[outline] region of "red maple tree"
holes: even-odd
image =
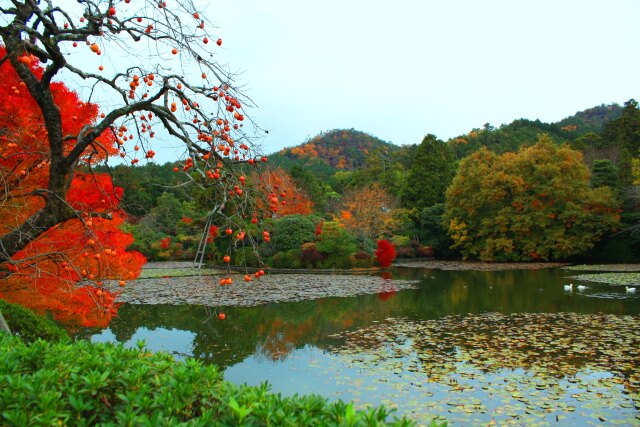
[[[155,155],[154,137],[160,128],[165,136],[184,145],[184,166],[178,169],[189,183],[213,190],[219,196],[213,200],[209,215],[220,214],[223,221],[230,218],[229,212],[252,216],[249,191],[242,191],[242,178],[267,160],[254,147],[255,136],[244,132],[243,125],[249,121],[244,107],[251,102],[237,88],[234,76],[216,62],[215,49],[219,49],[221,40],[215,43],[210,24],[191,1],[167,5],[166,1],[130,0],[116,3],[97,0],[85,0],[71,8],[62,3],[16,0],[0,7],[2,13],[0,63],[2,104],[0,112],[0,297],[42,308],[67,310],[58,316],[84,324],[105,323],[115,311],[113,296],[99,286],[108,277],[124,282],[137,275],[144,260],[139,254],[124,252],[132,238],[118,229],[123,220],[117,206],[122,190],[114,188],[108,176],[95,173],[91,167],[111,156],[120,156],[135,165],[141,157],[152,159]],[[84,100],[68,87],[80,82],[88,97]],[[89,307],[102,307],[95,314]],[[259,131],[256,124],[248,128]]]
[[[377,250],[373,251],[376,257],[381,268],[385,268],[390,267],[396,256],[395,245],[386,240],[377,240]]]
[[[119,229],[124,217],[118,206],[123,190],[114,186],[109,176],[105,174],[91,173],[89,167],[117,150],[112,134],[105,132],[95,141],[101,149],[82,153],[83,170],[76,170],[68,184],[66,204],[77,213],[76,217],[53,226],[13,254],[6,267],[10,274],[6,274],[0,282],[0,298],[22,304],[38,311],[51,311],[55,317],[62,321],[90,326],[105,325],[115,313],[114,295],[99,286],[104,279],[130,280],[138,276],[145,258],[137,252],[127,252],[126,248],[132,241],[132,237]],[[0,79],[6,84],[0,85],[0,95],[8,102],[0,103],[0,179],[5,183],[0,206],[0,234],[9,233],[43,207],[45,201],[41,193],[48,185],[50,159],[47,132],[37,103],[24,86],[10,62],[4,61],[0,66]],[[82,102],[76,94],[61,83],[52,83],[52,94],[59,109],[64,134],[72,134],[98,119],[98,108],[95,104]],[[42,76],[43,69],[33,60],[30,67],[35,76]],[[70,139],[62,147],[67,154],[74,146]],[[0,46],[0,57],[6,57],[6,50]]]

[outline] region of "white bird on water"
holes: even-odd
[[[587,286],[583,285],[578,285],[577,287],[578,291],[583,291],[587,289]]]
[[[564,285],[564,290],[567,291],[572,291],[573,289],[573,284],[567,284],[569,285]]]
[[[634,293],[636,292],[636,288],[634,287],[625,287],[627,293]]]

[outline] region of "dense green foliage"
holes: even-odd
[[[589,171],[582,161],[581,155],[567,146],[557,147],[548,136],[542,136],[534,147],[520,149],[517,153],[507,153],[501,156],[484,149],[468,157],[461,162],[452,184],[447,191],[447,199],[445,207],[445,219],[449,227],[449,233],[465,257],[475,257],[489,261],[557,260],[581,253],[591,248],[604,233],[615,228],[618,222],[617,205],[608,187],[591,188],[589,184]]]
[[[561,120],[557,124],[560,128],[576,135],[584,134],[589,132],[598,133],[602,131],[606,123],[616,119],[620,116],[623,108],[619,105],[614,103],[612,104],[604,104],[578,112],[571,116]]]
[[[497,128],[487,124],[481,129],[475,129],[465,135],[450,139],[448,143],[455,153],[458,159],[463,158],[483,147],[495,153],[516,152],[522,145],[531,145],[536,139],[538,135],[544,133],[549,135],[559,143],[569,142],[568,133],[555,124],[549,124],[536,120],[518,119],[509,124],[503,125]]]
[[[438,203],[443,203],[445,198],[445,192],[453,177],[454,171],[454,155],[448,146],[433,135],[427,135],[415,151],[413,158],[413,165],[409,171],[408,180],[412,185],[408,185],[403,195],[403,205],[409,208],[414,208],[419,212],[425,208]]]
[[[591,184],[593,188],[607,186],[613,189],[617,187],[617,170],[611,160],[607,159],[602,159],[600,160],[595,160],[593,164],[591,180]]]
[[[443,225],[444,209],[444,203],[438,203],[425,208],[420,212],[419,223],[419,240],[422,242],[428,242],[438,256],[442,258],[449,258],[454,256],[458,253],[451,248],[453,242],[448,234],[448,227]]]
[[[189,200],[190,196],[185,187],[178,185],[183,177],[173,171],[176,163],[167,163],[160,165],[150,162],[144,165],[134,167],[123,165],[108,168],[101,166],[96,169],[101,172],[107,172],[111,174],[114,185],[126,188],[121,204],[122,208],[129,214],[137,217],[141,217],[148,213],[153,207],[158,206],[159,198],[166,192],[171,193],[181,201]]]
[[[0,390],[0,425],[85,425],[108,424],[149,426],[168,425],[283,425],[335,425],[366,426],[385,425],[389,412],[382,407],[365,411],[358,411],[350,404],[339,402],[329,404],[323,397],[307,396],[287,398],[269,393],[266,384],[259,387],[237,386],[224,381],[215,367],[204,365],[193,358],[178,363],[167,353],[150,354],[142,349],[126,349],[120,344],[93,344],[86,341],[51,343],[40,340],[28,345],[16,338],[6,335],[0,336],[0,375],[3,379],[3,386]],[[396,419],[390,425],[410,425],[410,421]]]
[[[357,250],[357,245],[354,237],[344,229],[336,222],[324,222],[316,244],[316,248],[325,258],[322,262],[321,266],[325,268],[352,268],[348,257]]]
[[[22,341],[31,342],[41,339],[51,341],[56,341],[70,338],[65,330],[52,321],[29,310],[18,305],[8,303],[0,299],[0,311],[5,319],[12,333],[19,337]]]
[[[302,215],[288,215],[274,222],[273,233],[273,244],[276,251],[287,251],[293,249],[300,249],[303,243],[311,242],[315,240],[315,226],[309,217]]]

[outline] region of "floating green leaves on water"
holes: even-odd
[[[599,264],[597,265],[581,265],[567,266],[559,267],[564,270],[577,271],[593,271],[616,272],[627,272],[640,271],[640,264]]]
[[[570,277],[575,280],[588,281],[620,286],[627,285],[640,285],[640,272],[637,273],[629,272],[623,273],[606,273],[584,274]]]
[[[640,367],[640,317],[597,314],[559,313],[553,314],[524,313],[508,315],[496,313],[486,313],[477,315],[449,316],[433,320],[415,321],[404,318],[392,318],[366,328],[332,335],[336,343],[329,349],[340,361],[366,377],[365,385],[378,384],[378,390],[367,391],[368,395],[387,394],[386,399],[398,404],[400,412],[409,414],[421,422],[436,414],[446,414],[449,421],[466,425],[489,424],[492,420],[500,425],[542,425],[549,424],[582,425],[604,423],[628,425],[639,422]],[[341,381],[351,382],[347,372],[341,371]]]

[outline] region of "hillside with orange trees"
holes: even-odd
[[[399,147],[369,134],[351,129],[337,129],[318,134],[304,143],[294,147],[286,148],[270,156],[271,161],[286,169],[296,164],[309,168],[314,172],[321,174],[329,172],[331,174],[337,170],[355,170],[362,167],[367,156],[372,152],[379,149],[385,149],[391,151],[399,149]]]

